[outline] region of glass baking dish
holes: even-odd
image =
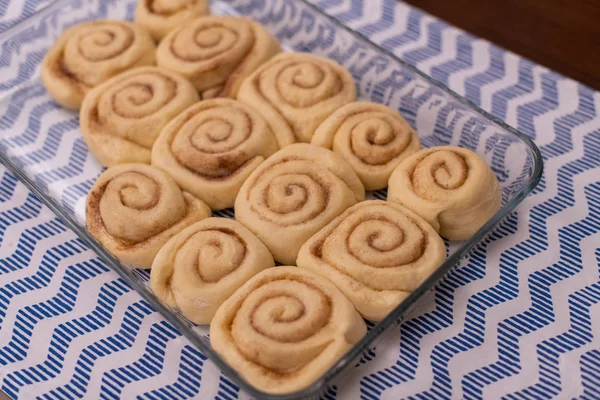
[[[370,327],[367,335],[324,375],[307,389],[287,395],[271,395],[258,391],[247,383],[211,349],[207,328],[194,326],[179,314],[161,304],[148,287],[149,272],[125,268],[86,232],[84,216],[85,197],[102,168],[89,152],[80,135],[77,113],[63,109],[47,95],[40,78],[40,63],[46,51],[65,28],[82,21],[103,18],[132,19],[135,0],[60,0],[0,36],[0,160],[73,230],[94,251],[200,350],[212,360],[243,390],[254,398],[287,399],[316,398],[338,379],[387,330],[402,321],[416,303],[422,298],[506,216],[535,188],[542,174],[542,160],[538,149],[531,140],[423,74],[417,70],[320,11],[316,6],[304,1],[266,0],[212,0],[212,14],[248,16],[260,22],[279,39],[286,50],[309,52],[334,59],[348,69],[355,78],[360,99],[382,103],[398,110],[419,133],[423,146],[456,145],[473,150],[485,158],[497,175],[502,189],[502,209],[468,241],[448,243],[448,260],[400,305],[382,321]],[[375,198],[386,199],[386,190],[369,194]],[[223,217],[233,217],[232,209],[214,213]]]

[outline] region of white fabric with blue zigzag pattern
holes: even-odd
[[[384,338],[344,380],[346,385],[329,390],[326,399],[473,398],[600,398],[600,94],[579,84],[463,32],[396,0],[312,0],[314,4],[535,139],[545,159],[545,174],[538,188],[520,205],[515,213],[419,307],[408,321]],[[14,398],[116,398],[229,399],[246,397],[202,355],[107,268],[32,195],[2,168],[0,183],[0,388]],[[0,32],[48,4],[51,0],[0,0]],[[86,152],[78,153],[78,147],[70,142],[72,164],[85,169]],[[68,177],[64,169],[47,176],[47,183]],[[36,64],[44,54],[22,54],[18,54]],[[32,73],[24,62],[24,70],[14,71],[16,79]],[[0,48],[0,66],[11,53]],[[1,80],[10,87],[10,78]],[[51,145],[60,150],[60,142]]]

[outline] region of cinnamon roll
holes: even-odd
[[[381,104],[366,102],[355,102],[342,107],[326,119],[316,130],[310,143],[330,149],[339,154],[350,164],[360,178],[366,190],[378,190],[386,187],[391,174],[404,158],[420,150],[420,142],[417,134],[404,119],[395,111]]]
[[[124,73],[113,78],[90,91],[83,102],[80,112],[80,125],[83,137],[90,150],[103,165],[110,166],[127,162],[150,163],[151,148],[163,127],[172,119],[199,99],[197,92],[191,83],[175,73],[156,67],[141,67]]]
[[[211,215],[210,209],[202,201],[187,193],[183,192],[171,178],[162,170],[143,164],[122,164],[108,169],[96,180],[86,199],[86,220],[88,231],[108,250],[129,267],[146,269],[150,268],[157,252],[171,237],[190,225]]]
[[[318,126],[331,114],[342,106],[356,100],[356,90],[354,80],[348,71],[332,60],[304,53],[284,53],[275,57],[254,72],[242,85],[237,98],[241,101],[254,106],[264,117],[277,137],[281,148],[295,142],[310,142],[313,134]]]
[[[180,232],[166,243],[158,253],[152,265],[151,276],[151,287],[157,297],[170,306],[178,309],[191,321],[198,324],[209,324],[218,307],[241,286],[260,271],[274,266],[274,260],[266,247],[248,230],[234,220],[223,218],[209,218],[194,224]]]
[[[178,72],[190,80],[202,94],[202,98],[225,97],[235,97],[242,81],[255,69],[281,50],[276,39],[270,35],[262,25],[247,18],[216,16],[207,16],[198,18],[168,34],[160,43],[157,50],[157,61],[159,66]]]
[[[283,264],[294,264],[301,245],[311,236],[347,208],[364,199],[365,193],[360,180],[348,164],[336,154],[323,148],[307,144],[294,144],[277,152],[258,167],[243,184],[235,201],[235,211],[236,219],[257,235],[260,240],[265,243],[277,261]]]
[[[41,75],[45,86],[51,96],[64,107],[75,109],[79,109],[86,94],[93,88],[113,77],[130,68],[154,64],[156,51],[154,42],[150,34],[145,28],[126,21],[100,20],[92,22],[85,22],[74,26],[64,31],[53,46],[49,49],[42,62]]]
[[[197,103],[181,114],[164,128],[152,149],[152,164],[167,171],[183,189],[203,200],[213,209],[220,209],[232,207],[236,196],[243,183],[253,170],[267,158],[278,150],[276,139],[268,126],[259,114],[249,106],[231,99],[212,99]]]
[[[233,294],[218,310],[212,321],[210,329],[211,346],[252,385],[258,389],[274,394],[290,393],[304,388],[314,382],[330,368],[357,342],[366,334],[366,325],[351,303],[334,285],[320,275],[294,267],[283,266],[265,270],[256,275]]]
[[[444,262],[446,254],[445,244],[435,230],[423,219],[411,211],[397,204],[375,200],[360,203],[348,209],[307,241],[301,248],[297,261],[298,267],[316,272],[328,279],[344,293],[366,319],[377,321],[382,319],[397,306],[437,268]]]
[[[135,22],[138,24],[147,28],[155,40],[159,41],[165,37],[169,32],[191,21],[195,18],[210,14],[209,0],[138,0],[137,6],[135,12]]]
[[[496,175],[482,157],[470,150],[451,146],[424,149],[405,159],[392,174],[389,181],[388,200],[399,203],[419,214],[426,220],[444,237],[450,240],[464,240],[469,238],[497,212],[501,205],[501,193]]]

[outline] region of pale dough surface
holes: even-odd
[[[238,221],[255,233],[269,249],[277,262],[284,264],[294,264],[299,250],[305,241],[334,218],[349,207],[364,199],[365,193],[359,178],[349,165],[338,155],[324,148],[308,144],[299,143],[283,148],[260,165],[242,185],[235,202],[235,214]]]
[[[496,175],[482,157],[470,150],[452,146],[444,146],[424,149],[405,159],[396,169],[390,177],[388,193],[388,200],[402,204],[423,217],[444,237],[450,240],[465,240],[469,238],[491,218],[501,208],[501,192]]]
[[[370,102],[353,102],[342,107],[329,116],[317,129],[311,140],[312,144],[330,149],[339,154],[349,163],[359,176],[366,190],[378,190],[386,187],[390,176],[395,168],[407,157],[421,148],[419,138],[417,134],[400,114],[386,106]]]
[[[203,200],[214,210],[232,207],[236,196],[247,177],[267,158],[278,150],[277,142],[269,127],[258,113],[249,106],[234,100],[224,98],[201,101],[189,108],[166,126],[153,146],[151,160],[152,164],[167,171],[183,189]]]
[[[247,18],[219,16],[208,16],[198,18],[170,32],[160,43],[157,50],[157,59],[158,65],[181,74],[190,80],[202,94],[203,99],[218,97],[236,97],[242,81],[258,67],[276,54],[281,51],[279,43],[262,25]]]
[[[80,111],[80,126],[83,137],[90,150],[103,165],[108,166],[124,163],[150,163],[152,146],[164,126],[187,108],[199,100],[199,95],[191,83],[176,73],[157,67],[142,67],[128,71],[113,78],[91,90],[86,97]]]
[[[237,98],[241,101],[254,106],[264,117],[277,137],[281,148],[296,142],[310,142],[317,127],[333,112],[356,99],[356,86],[351,74],[333,60],[305,53],[283,53],[276,56],[259,68],[242,84]]]
[[[86,220],[88,232],[124,264],[130,267],[146,269],[150,268],[157,253],[170,238],[190,225],[211,215],[210,208],[200,200],[181,190],[168,174],[161,170],[145,164],[123,164],[106,169],[95,182],[86,199]]]
[[[366,334],[365,323],[348,299],[332,284],[320,275],[294,267],[282,266],[265,270],[256,275],[232,295],[217,311],[210,328],[211,346],[253,386],[269,393],[291,393],[306,387],[315,381],[343,356],[349,349]]]
[[[145,28],[127,21],[107,20],[80,23],[65,30],[46,54],[42,62],[41,75],[45,86],[52,97],[63,106],[72,109],[79,109],[86,94],[93,88],[113,77],[131,68],[155,64],[156,47],[150,34]]]
[[[135,12],[135,23],[147,28],[156,41],[160,41],[171,31],[188,23],[197,17],[208,15],[210,12],[209,0],[138,0],[137,6]]]
[[[343,292],[367,320],[379,321],[397,306],[444,262],[446,255],[445,244],[435,230],[424,220],[416,214],[398,204],[375,200],[362,202],[350,208],[336,218],[306,242],[301,248],[297,261],[298,267],[318,273],[327,278]]]
[[[248,230],[234,220],[223,218],[208,218],[196,223],[181,231],[167,242],[158,253],[152,265],[151,276],[151,287],[156,296],[167,305],[179,309],[188,319],[197,324],[209,324],[219,306],[241,286],[260,271],[275,266],[274,261],[266,246],[262,243]]]

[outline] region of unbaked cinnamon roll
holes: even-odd
[[[156,67],[143,67],[128,71],[111,79],[90,91],[83,102],[80,112],[80,125],[83,137],[90,150],[103,165],[108,166],[124,163],[150,163],[151,149],[162,128],[174,117],[199,100],[198,94],[190,82],[173,72]]]
[[[171,237],[190,225],[212,215],[209,207],[200,200],[189,194],[182,191],[172,179],[162,170],[143,164],[122,164],[108,169],[96,180],[86,199],[86,220],[88,231],[108,250],[129,267],[146,269],[150,268],[157,252]]]
[[[203,99],[218,97],[235,97],[242,81],[259,66],[281,50],[276,39],[270,35],[262,25],[247,18],[216,16],[207,16],[198,18],[168,34],[161,42],[157,50],[157,61],[159,66],[178,72],[190,80],[202,94]]]
[[[501,205],[501,193],[496,175],[482,157],[470,150],[451,146],[424,149],[405,159],[392,174],[389,181],[388,200],[400,203],[423,217],[444,237],[450,240],[464,240],[469,238],[497,212]]]
[[[356,90],[354,80],[348,71],[334,61],[305,53],[284,53],[275,57],[258,69],[243,83],[237,98],[241,101],[254,106],[264,117],[277,137],[281,148],[295,142],[310,142],[317,127],[331,114],[344,105],[356,100]]]
[[[137,6],[135,12],[135,22],[149,30],[155,40],[159,41],[165,37],[169,32],[191,21],[195,18],[210,14],[209,0],[138,0]]]
[[[241,286],[260,271],[275,266],[273,258],[266,247],[248,230],[234,220],[223,218],[208,218],[192,225],[180,232],[166,243],[158,253],[152,265],[151,278],[151,287],[156,296],[169,306],[179,309],[188,319],[197,324],[209,324],[218,307]]]
[[[306,242],[300,251],[297,261],[298,267],[318,273],[327,278],[343,292],[366,319],[377,321],[382,319],[397,306],[437,268],[444,262],[446,254],[445,244],[435,230],[424,220],[416,214],[400,205],[383,201],[364,201],[350,208],[336,218]]]
[[[50,95],[59,103],[65,107],[75,109],[79,109],[86,94],[93,88],[113,77],[130,68],[155,64],[155,44],[149,32],[144,28],[126,21],[100,20],[92,22],[85,22],[74,26],[64,31],[53,46],[49,49],[42,62],[41,76]]]
[[[258,167],[245,182],[239,192],[235,202],[235,211],[236,219],[257,235],[260,240],[265,243],[277,261],[283,264],[294,264],[301,245],[311,236],[347,208],[364,199],[365,194],[364,189],[357,175],[343,159],[334,153],[323,148],[307,144],[294,144],[277,152]]]
[[[267,158],[278,150],[276,139],[268,126],[259,114],[249,106],[231,99],[213,99],[199,102],[186,110],[164,128],[152,149],[152,164],[167,171],[183,189],[203,200],[213,209],[221,209],[232,207],[236,196],[243,183],[253,170]]]
[[[260,390],[275,394],[290,393],[304,388],[314,382],[330,368],[357,342],[366,334],[366,325],[351,303],[334,285],[320,275],[294,267],[283,266],[268,269],[257,274],[231,296],[217,311],[210,328],[211,346],[252,385]]]
[[[395,168],[407,157],[420,149],[420,142],[417,134],[404,119],[395,111],[381,104],[366,102],[354,102],[340,108],[325,120],[316,130],[310,143],[330,149],[339,154],[350,164],[360,178],[366,190],[378,190],[386,187],[390,176]]]

